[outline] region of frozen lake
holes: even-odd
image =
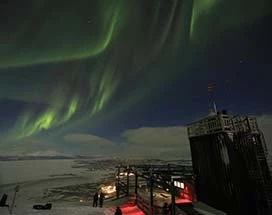
[[[83,168],[72,168],[72,166],[76,165],[75,161],[70,159],[65,160],[60,159],[56,160],[31,160],[9,161],[0,161],[0,185],[19,183],[31,181],[41,180],[45,179],[52,178],[52,176],[65,176],[74,175],[83,176],[87,177],[90,176],[90,172]]]
[[[110,176],[114,181],[114,163],[111,161],[98,161],[94,159],[87,160],[58,159],[54,160],[30,160],[8,161],[0,161],[0,199],[4,193],[8,194],[8,202],[10,202],[13,195],[16,184],[20,184],[20,188],[16,198],[17,206],[21,208],[27,205],[32,205],[35,203],[47,203],[45,202],[60,203],[65,202],[70,204],[83,205],[89,205],[93,194],[105,180],[109,180]]]
[[[107,201],[105,201],[105,208],[92,208],[92,197],[97,188],[103,183],[107,181],[114,181],[115,179],[114,173],[116,165],[120,163],[120,160],[89,159],[85,160],[81,159],[76,160],[68,159],[67,160],[59,159],[57,160],[31,160],[9,161],[0,161],[0,199],[5,192],[8,195],[7,204],[11,204],[16,184],[20,185],[19,191],[16,195],[15,205],[13,209],[13,215],[20,215],[33,214],[38,215],[63,215],[61,214],[86,215],[99,214],[104,215],[113,214],[113,212],[107,208]],[[45,204],[49,202],[53,204],[52,210],[46,211],[38,211],[31,208],[35,204]],[[0,215],[9,215],[8,208],[0,208]]]

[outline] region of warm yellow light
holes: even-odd
[[[101,189],[103,193],[107,194],[111,194],[115,192],[116,192],[116,186],[114,185],[109,185],[105,186],[102,186]]]

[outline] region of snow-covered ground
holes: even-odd
[[[104,208],[93,208],[89,206],[70,206],[68,205],[66,206],[62,204],[57,204],[53,206],[51,210],[36,210],[32,209],[31,205],[26,205],[23,207],[15,207],[12,214],[15,215],[112,215],[113,213],[110,209]],[[10,215],[8,208],[0,208],[0,214],[3,215]]]
[[[59,159],[57,160],[30,160],[8,161],[0,161],[0,185],[6,184],[19,183],[30,181],[34,181],[41,180],[49,178],[53,178],[55,176],[68,175],[68,174],[72,175],[88,176],[89,173],[85,169],[79,168],[71,168],[77,163],[71,159]]]
[[[15,206],[12,214],[25,215],[29,214],[52,215],[62,215],[79,214],[83,215],[94,214],[113,214],[109,210],[98,208],[94,208],[90,207],[93,194],[100,184],[112,177],[114,180],[114,166],[111,165],[111,162],[104,162],[104,166],[93,161],[84,161],[84,165],[82,164],[82,160],[72,161],[74,160],[34,160],[30,161],[0,161],[0,199],[5,192],[8,196],[7,203],[11,205],[14,194],[14,189],[18,183],[20,190],[16,193]],[[43,211],[31,209],[34,204],[45,204],[49,202],[53,204],[52,209]],[[0,215],[10,214],[8,208],[0,208]]]
[[[227,215],[226,213],[218,210],[202,202],[198,202],[194,204],[194,206],[195,210],[204,215]]]
[[[105,159],[75,160],[67,159],[69,160],[36,160],[4,161],[0,161],[0,199],[5,192],[8,195],[7,204],[11,205],[16,185],[19,184],[19,191],[16,193],[15,206],[12,214],[19,215],[67,215],[94,215],[110,215],[114,214],[115,205],[121,205],[124,203],[118,202],[105,201],[105,208],[95,208],[91,207],[92,203],[92,197],[94,193],[100,185],[115,180],[114,172],[116,171],[115,167],[121,163],[127,163],[126,161]],[[33,205],[38,204],[45,204],[52,203],[52,209],[43,211],[32,209]],[[9,215],[9,208],[0,208],[0,215]],[[131,211],[135,210],[137,214],[141,214],[137,208],[124,208],[124,211],[129,210],[126,214],[132,214]],[[133,161],[133,163],[143,163],[142,159],[141,161]]]

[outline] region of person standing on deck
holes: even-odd
[[[122,211],[118,205],[117,207],[114,215],[122,215]]]
[[[103,204],[105,196],[103,192],[101,192],[99,198],[99,206],[102,207],[103,207]]]
[[[169,210],[168,209],[168,204],[166,203],[165,202],[162,208],[163,212],[163,215],[168,215]]]
[[[97,207],[98,201],[98,193],[97,191],[93,197],[93,207]]]

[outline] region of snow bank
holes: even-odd
[[[88,206],[75,206],[55,205],[53,203],[53,206],[51,210],[36,210],[32,209],[32,205],[25,206],[24,208],[20,207],[21,208],[14,208],[12,215],[112,215],[112,212],[106,208],[95,208]],[[8,208],[0,208],[0,214],[3,215],[10,215]]]

